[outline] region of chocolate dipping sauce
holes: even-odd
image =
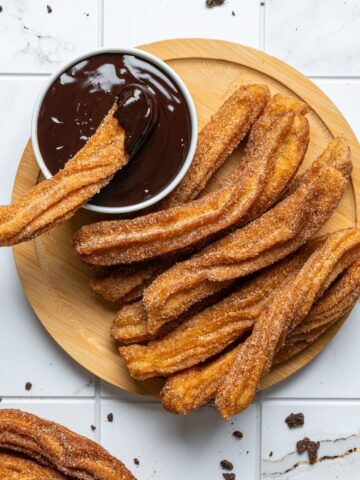
[[[58,77],[45,95],[38,118],[38,141],[41,154],[50,172],[54,174],[64,167],[65,163],[77,153],[96,130],[117,97],[119,106],[115,115],[126,132],[126,149],[130,156],[130,161],[99,194],[91,200],[91,204],[110,207],[121,207],[136,204],[155,196],[173,180],[181,168],[187,156],[191,139],[191,121],[185,99],[177,86],[169,76],[155,64],[136,56],[113,53],[105,53],[90,57],[74,65]]]

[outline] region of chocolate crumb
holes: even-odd
[[[2,12],[3,11],[3,7],[1,5],[0,7],[0,12]]]
[[[95,431],[96,430],[96,426],[92,425],[90,427],[92,431]]]
[[[140,463],[139,459],[138,458],[134,458],[133,461],[135,465],[139,465]]]
[[[235,430],[237,431],[234,431],[232,435],[236,438],[238,439],[242,439],[243,437],[243,433],[241,431]]]
[[[236,478],[236,477],[235,473],[223,473],[223,478],[226,480],[235,480]]]
[[[316,463],[316,462],[318,455],[318,451],[320,447],[320,442],[317,442],[311,441],[308,447],[309,463],[312,464]]]
[[[48,14],[52,13],[52,11],[53,11],[51,6],[49,5],[47,5],[47,10]]]
[[[286,417],[285,421],[290,429],[297,428],[304,425],[304,414],[302,413],[298,413],[296,414],[292,413]]]
[[[206,6],[209,8],[214,8],[212,7],[220,6],[224,4],[225,0],[206,0]]]
[[[25,390],[29,391],[29,389],[30,391],[32,387],[32,383],[31,382],[27,382],[25,385]]]
[[[297,442],[296,447],[298,454],[303,454],[306,450],[308,453],[309,459],[309,463],[313,465],[316,461],[318,456],[318,451],[320,447],[320,442],[316,442],[312,441],[307,437],[303,437],[305,438]]]
[[[265,2],[263,0],[260,4],[260,6],[265,6]]]
[[[271,458],[273,456],[273,452],[271,451],[270,450],[269,457]]]
[[[246,454],[249,454],[249,450],[248,451],[247,449]]]
[[[113,413],[109,413],[107,416],[107,420],[110,422],[113,422]]]
[[[222,469],[231,471],[232,469],[233,471],[233,464],[229,461],[225,459],[220,462],[220,464]]]
[[[232,11],[232,16],[235,16],[236,15],[234,11]]]

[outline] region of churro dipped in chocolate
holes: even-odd
[[[19,410],[3,409],[0,413],[0,448],[22,453],[42,464],[52,468],[70,478],[81,480],[135,480],[135,478],[120,461],[115,458],[99,445],[92,441],[75,433],[56,423],[44,420],[34,415]]]
[[[177,317],[198,301],[226,287],[236,279],[257,271],[287,256],[309,240],[329,218],[337,206],[347,185],[347,181],[341,171],[320,161],[316,161],[305,174],[295,191],[279,203],[272,209],[251,223],[207,247],[189,259],[179,263],[162,274],[145,290],[143,302],[148,316],[148,331],[153,334],[164,324]],[[351,164],[348,148],[345,148],[343,160],[344,165]]]
[[[308,314],[313,304],[324,292],[336,277],[349,267],[353,261],[360,257],[360,233],[355,229],[350,228],[331,234],[322,247],[314,252],[295,278],[277,293],[276,297],[264,310],[256,322],[252,332],[238,353],[217,392],[215,399],[217,407],[224,418],[229,418],[245,409],[251,402],[257,390],[260,379],[270,370],[276,351],[284,345],[286,336],[300,324]]]
[[[10,205],[0,208],[0,246],[12,245],[24,241],[30,240],[68,219],[82,206],[86,203],[108,183],[116,172],[122,168],[128,161],[128,155],[125,150],[125,132],[114,115],[118,109],[117,101],[107,115],[95,133],[78,153],[70,160],[66,164],[64,168],[51,178],[40,183],[34,187],[25,195]]]
[[[273,366],[291,358],[313,342],[337,321],[350,312],[360,295],[360,263],[357,259],[350,266],[325,292],[321,298],[316,302],[303,322],[287,335],[283,348],[276,352],[273,362]],[[161,392],[162,403],[167,410],[180,414],[190,413],[214,398],[217,390],[221,384],[243,345],[243,342],[231,350],[206,364],[198,365],[171,376],[167,380]]]

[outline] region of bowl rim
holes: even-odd
[[[114,53],[134,55],[150,61],[156,64],[159,68],[164,70],[176,84],[184,97],[190,118],[191,126],[191,135],[189,149],[185,160],[180,169],[172,181],[153,197],[144,201],[131,205],[119,207],[106,207],[88,203],[81,208],[92,211],[109,214],[118,214],[134,212],[140,210],[145,209],[157,203],[172,192],[185,176],[192,162],[196,150],[198,131],[198,120],[195,105],[191,95],[185,84],[178,74],[168,65],[165,62],[154,55],[137,48],[116,47],[106,46],[85,51],[65,62],[50,76],[41,89],[34,105],[31,122],[31,141],[34,154],[37,163],[41,171],[46,179],[50,179],[53,175],[47,167],[40,151],[37,133],[37,126],[39,113],[45,96],[51,86],[58,77],[73,65],[82,61],[89,57],[105,53]]]

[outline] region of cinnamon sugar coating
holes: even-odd
[[[34,415],[19,410],[3,409],[0,413],[0,448],[22,453],[42,464],[52,468],[70,478],[81,480],[135,480],[135,478],[120,461],[113,457],[99,445],[92,441],[75,433],[56,423],[44,420]]]
[[[145,290],[143,301],[148,315],[148,328],[150,333],[154,333],[165,323],[177,317],[193,304],[215,292],[220,290],[236,279],[257,271],[287,256],[309,240],[330,217],[337,206],[347,185],[347,181],[340,171],[329,165],[316,160],[305,174],[295,191],[286,197],[272,209],[248,225],[239,229],[220,240],[210,245],[188,260],[179,263],[162,274]]]
[[[223,418],[229,418],[245,409],[251,402],[256,392],[260,379],[270,370],[276,351],[284,345],[286,336],[304,320],[314,303],[324,292],[336,277],[344,271],[355,260],[360,257],[360,234],[356,229],[351,228],[332,233],[323,246],[313,253],[293,281],[289,282],[277,295],[275,299],[264,309],[254,326],[252,333],[246,340],[236,356],[230,368],[216,393],[215,402]]]
[[[341,318],[350,312],[360,295],[360,260],[355,260],[345,271],[325,292],[313,306],[308,315],[301,324],[288,334],[284,345],[275,354],[273,366],[291,358],[314,341],[332,325]],[[237,355],[243,347],[243,342],[241,344],[207,364],[195,366],[169,377],[161,393],[162,403],[166,409],[175,413],[186,414],[195,410],[215,397],[216,392],[234,362]]]
[[[11,245],[32,239],[68,219],[82,206],[86,203],[110,181],[115,173],[123,167],[129,160],[124,148],[125,132],[113,116],[116,105],[114,105],[94,134],[80,151],[70,160],[66,164],[64,168],[51,178],[40,183],[34,187],[25,195],[10,205],[0,207],[0,246]]]
[[[198,144],[198,152],[195,156],[191,167],[184,179],[174,193],[169,195],[161,205],[162,209],[181,204],[193,199],[195,195],[187,195],[193,192],[192,188],[200,183],[193,178],[201,178],[201,186],[205,187],[204,179],[209,180],[209,172],[214,173],[214,164],[218,169],[219,161],[216,155],[211,155],[211,165],[205,153],[209,148],[209,138],[217,134],[218,124],[223,115],[222,110],[227,110],[226,101],[223,106],[199,135]],[[132,278],[129,274],[124,275],[121,267],[112,274],[108,281],[103,277],[95,278],[91,283],[91,287],[99,294],[108,300],[125,303],[141,296],[149,281],[149,277],[147,277],[148,267],[144,266],[144,274],[145,280],[141,285],[139,281],[142,269],[138,267]],[[308,106],[292,97],[278,94],[271,98],[262,114],[255,123],[251,129],[248,142],[247,152],[254,149],[254,146],[263,142],[266,133],[277,120],[286,113],[296,113],[304,116],[308,111]],[[284,169],[283,163],[290,158],[283,156],[283,162],[278,161],[275,166],[275,170],[272,174],[273,180],[268,183],[269,187],[253,206],[241,223],[245,224],[255,218],[269,208],[276,198],[284,189],[289,182],[288,176],[292,171],[288,168]],[[131,283],[136,284],[131,293],[127,293]],[[290,173],[288,175],[280,174],[281,168]],[[220,154],[223,150],[214,149],[212,153]],[[240,91],[243,87],[235,94],[241,99]],[[154,266],[154,275],[150,278],[155,278],[156,272]],[[109,280],[112,276],[113,281]]]
[[[237,170],[230,175],[219,190],[208,194],[201,198],[185,204],[130,220],[106,221],[82,227],[74,236],[74,245],[75,251],[83,261],[92,265],[105,266],[142,261],[191,248],[199,244],[207,242],[220,233],[239,223],[248,222],[271,205],[285,189],[295,175],[301,163],[307,148],[309,137],[308,121],[302,115],[289,113],[277,119],[266,133],[263,141],[248,149],[244,159]]]

